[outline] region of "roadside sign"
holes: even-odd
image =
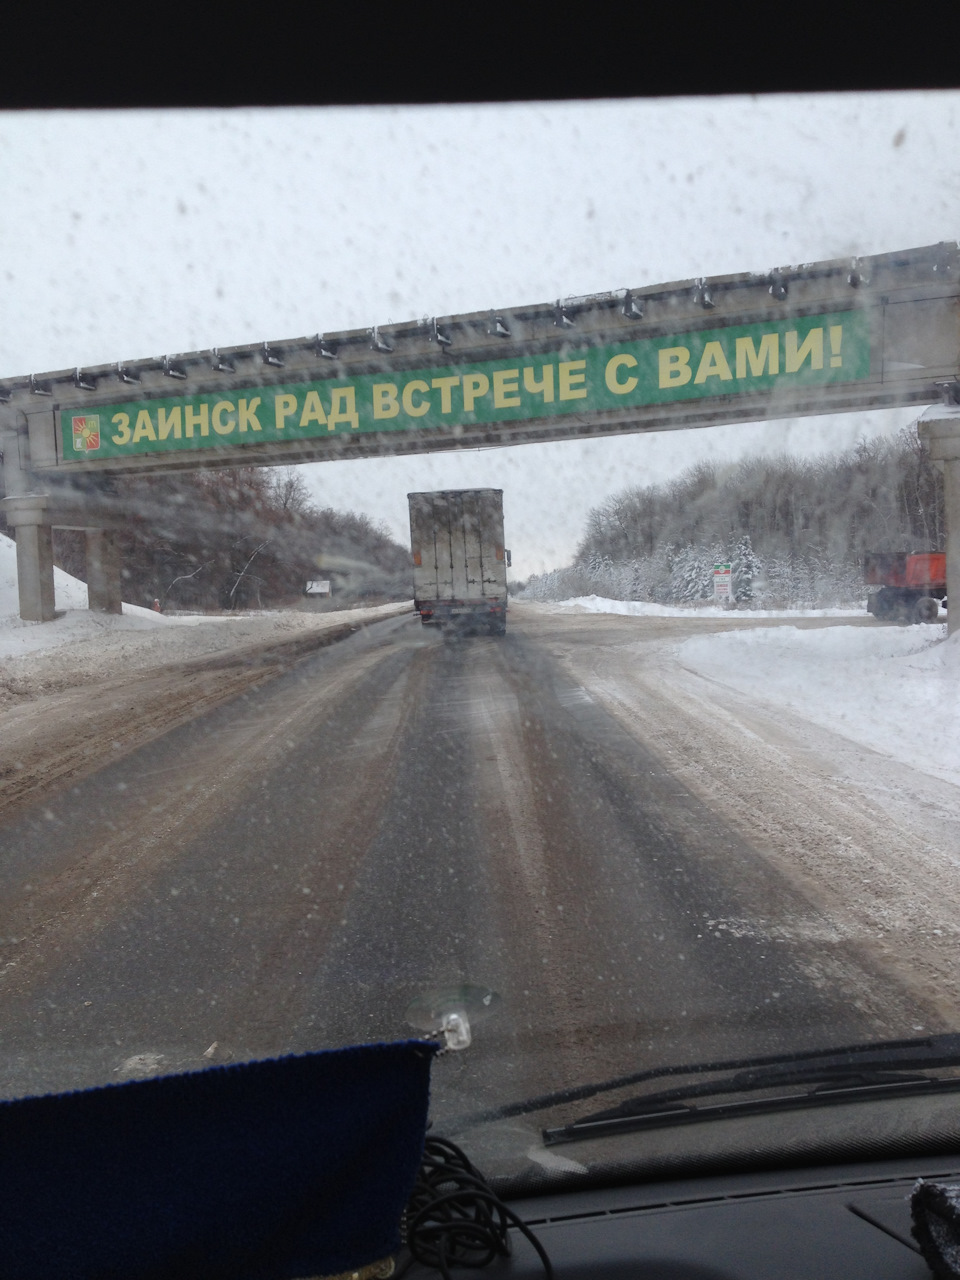
[[[329,438],[334,434],[456,431],[476,425],[560,417],[699,399],[862,380],[870,375],[870,315],[853,310],[757,324],[676,333],[593,347],[571,346],[562,353],[301,382],[247,387],[241,397],[225,392],[131,400],[77,412],[60,409],[61,457],[108,458],[211,449],[247,444]]]
[[[732,566],[729,562],[724,564],[715,564],[713,570],[714,599],[717,604],[728,605],[732,599]]]
[[[960,380],[960,245],[949,243],[868,257],[813,263],[769,272],[704,278],[501,310],[411,321],[388,326],[0,380],[0,434],[27,434],[28,443],[8,456],[29,458],[28,471],[151,471],[207,466],[266,465],[498,446],[608,434],[688,428],[937,401],[943,385]]]

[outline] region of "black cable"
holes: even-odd
[[[411,1257],[396,1273],[400,1277],[414,1261],[439,1270],[445,1279],[450,1280],[451,1267],[480,1268],[511,1254],[507,1228],[514,1226],[529,1241],[541,1259],[547,1280],[553,1280],[552,1266],[544,1248],[523,1221],[499,1199],[462,1150],[448,1139],[428,1137],[425,1143],[424,1156],[404,1218],[405,1243]]]

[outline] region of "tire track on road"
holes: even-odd
[[[321,713],[336,716],[355,688],[390,652],[383,644],[346,655],[323,680],[311,680],[306,667],[285,681],[248,694],[200,721],[185,725],[143,748],[41,811],[3,828],[2,837],[7,853],[0,865],[0,981],[4,990],[24,994],[62,955],[76,953],[85,938],[103,930],[131,904],[163,867],[181,858],[184,849],[200,844],[244,791],[259,780],[272,753],[281,759]]]

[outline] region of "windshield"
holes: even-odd
[[[496,433],[405,445],[455,389],[468,416],[485,396],[506,414],[534,395],[551,423],[588,388],[587,300],[614,294],[616,324],[649,322],[658,285],[699,309],[660,364],[662,382],[716,383],[807,367],[846,377],[856,333],[841,328],[870,287],[869,256],[956,241],[960,180],[939,162],[960,139],[960,94],[942,92],[441,108],[13,114],[0,117],[0,157],[10,175],[0,214],[4,476],[0,545],[0,1098],[64,1090],[373,1041],[437,1035],[452,1047],[432,1067],[434,1126],[461,1135],[491,1173],[599,1168],[602,1142],[552,1155],[540,1132],[632,1098],[643,1073],[957,1032],[959,755],[956,639],[948,639],[944,479],[917,420],[932,399],[818,412],[815,398],[784,415],[723,412],[699,424],[572,414],[570,431],[504,446]],[[754,272],[779,305],[801,263],[840,262],[841,302],[797,304],[771,339],[747,327],[724,355],[723,308],[702,281]],[[644,359],[627,351],[606,364],[610,397],[633,389]],[[457,366],[461,316],[481,316],[477,351]],[[47,458],[39,447],[42,414],[73,434]],[[381,423],[410,419],[410,432],[368,432],[353,390]],[[265,450],[266,402],[277,441],[309,440],[311,452]],[[520,309],[537,304],[546,327],[527,342]],[[43,567],[53,557],[55,600],[43,621]],[[926,338],[896,368],[923,369]],[[426,355],[402,355],[406,321]],[[687,1126],[658,1139],[663,1149],[690,1141]],[[255,446],[227,467],[222,444]],[[591,1101],[588,1087],[614,1079],[620,1088]],[[318,438],[347,442],[319,461]],[[877,337],[862,345],[867,379]],[[544,1097],[542,1115],[513,1106]],[[870,1129],[869,1108],[846,1123]]]

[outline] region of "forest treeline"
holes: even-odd
[[[243,467],[227,469],[111,478],[108,493],[130,516],[119,536],[122,558],[123,600],[148,606],[158,599],[165,610],[222,610],[272,607],[301,599],[308,580],[329,579],[341,604],[408,598],[411,592],[409,550],[397,544],[366,516],[316,506],[300,473],[290,468]],[[86,581],[85,537],[81,532],[55,530],[55,562],[68,572]],[[331,559],[342,569],[330,572]]]
[[[944,543],[943,479],[913,427],[893,438],[862,442],[846,453],[809,460],[753,457],[726,468],[699,462],[670,483],[627,488],[591,511],[572,566],[531,578],[520,592],[532,599],[557,600],[591,593],[617,599],[688,604],[712,598],[714,563],[731,563],[735,598],[739,604],[758,608],[825,607],[848,604],[864,599],[862,567],[864,552],[942,550]]]

